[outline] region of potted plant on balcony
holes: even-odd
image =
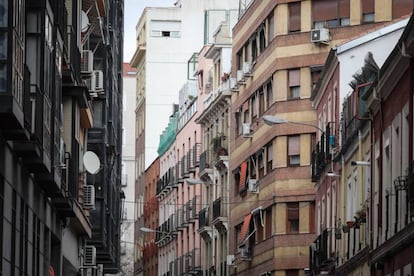
[[[222,146],[222,142],[225,138],[225,136],[221,135],[214,137],[212,141],[213,147],[213,151],[215,152],[216,156],[227,156],[228,154],[228,153],[227,149]]]

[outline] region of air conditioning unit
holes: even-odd
[[[329,30],[325,28],[321,28],[319,29],[315,29],[311,30],[311,42],[314,43],[325,43],[329,41],[330,39],[330,37]]]
[[[95,80],[94,86],[94,90],[97,92],[102,92],[104,89],[103,72],[100,70],[94,70],[93,73],[93,77]]]
[[[240,248],[240,255],[241,259],[249,259],[251,258],[250,253],[250,251],[248,247],[246,246],[244,246]]]
[[[252,67],[251,63],[248,62],[244,62],[243,65],[243,74],[246,76],[251,76],[252,74]]]
[[[259,181],[256,179],[249,179],[248,184],[249,191],[252,193],[259,193]]]
[[[92,185],[85,185],[83,189],[84,193],[84,201],[83,206],[88,209],[94,209],[95,205],[95,187]]]
[[[94,246],[88,245],[84,247],[84,254],[83,265],[86,266],[95,266],[96,264],[96,247]]]
[[[234,266],[235,264],[236,259],[234,255],[227,255],[227,265],[230,266]]]
[[[238,91],[238,85],[236,79],[237,78],[230,78],[230,87],[231,91],[235,92]]]
[[[94,273],[94,268],[90,267],[88,268],[82,268],[82,272],[81,275],[84,276],[92,276],[96,275]]]
[[[92,74],[93,68],[93,52],[90,50],[83,50],[81,56],[81,73],[84,74]]]
[[[242,126],[242,133],[243,137],[251,137],[251,124],[249,123],[243,123]]]
[[[237,70],[236,75],[236,79],[237,83],[242,84],[244,84],[245,83],[243,70]]]

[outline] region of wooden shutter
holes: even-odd
[[[350,16],[350,0],[340,0],[339,3],[339,18],[349,18]]]
[[[300,154],[300,136],[298,135],[294,135],[296,136],[290,136],[288,142],[288,154],[289,156],[298,155]]]
[[[362,10],[363,14],[374,13],[375,9],[375,0],[363,0],[362,2],[361,0],[362,6]]]
[[[338,12],[338,1],[314,0],[312,2],[312,20],[313,22],[320,21],[324,21],[337,18]]]
[[[293,2],[288,4],[289,12],[289,31],[291,32],[300,31],[301,23],[301,2]]]
[[[293,70],[289,70],[289,87],[300,86],[300,70],[298,69],[291,69]]]

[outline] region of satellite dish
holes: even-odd
[[[87,13],[83,11],[81,11],[81,30],[82,32],[86,32],[88,29],[90,25],[89,19]]]
[[[97,174],[100,169],[100,162],[99,158],[95,153],[91,151],[87,151],[83,156],[83,163],[85,168],[88,173],[93,174]]]

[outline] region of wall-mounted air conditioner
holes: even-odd
[[[238,84],[243,84],[245,83],[243,70],[237,70],[236,75],[236,80]]]
[[[321,29],[315,29],[311,30],[311,42],[314,43],[327,43],[330,39],[330,34],[328,29],[324,28],[319,28]]]
[[[94,70],[93,73],[93,78],[95,79],[95,83],[94,87],[96,92],[102,92],[104,89],[103,72],[100,70]]]
[[[249,62],[244,62],[243,65],[243,72],[244,76],[252,76],[253,71],[252,68],[252,64]]]
[[[249,179],[248,184],[248,188],[251,193],[259,193],[259,181],[256,179]]]
[[[88,245],[84,247],[84,252],[83,265],[86,266],[95,266],[96,264],[96,247],[94,246]]]
[[[243,123],[242,126],[242,133],[243,137],[251,137],[251,124],[249,123]]]
[[[236,92],[238,91],[238,84],[236,80],[236,78],[230,78],[230,87],[231,91]]]
[[[90,209],[94,209],[95,205],[95,187],[92,185],[85,185],[83,189],[84,193],[84,204],[83,202],[84,208]]]
[[[227,255],[227,265],[230,266],[234,266],[236,263],[236,259],[234,255]]]
[[[250,251],[248,247],[246,246],[244,246],[240,248],[240,255],[241,259],[249,259],[251,258],[250,253]]]
[[[92,74],[93,68],[93,52],[90,50],[83,50],[81,54],[81,73],[84,74]]]

